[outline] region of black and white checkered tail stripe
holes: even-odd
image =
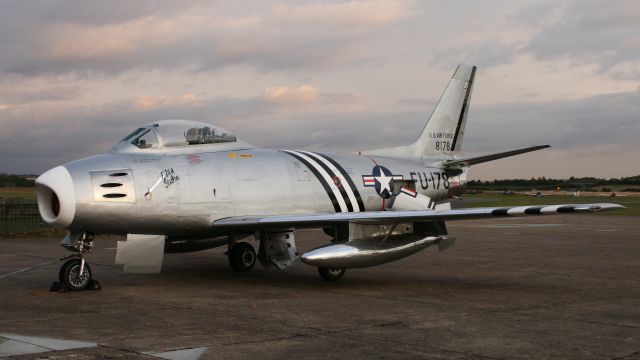
[[[337,167],[325,158],[313,153],[300,151],[280,150],[295,158],[302,163],[314,174],[325,190],[333,205],[335,212],[358,212],[364,210],[361,198],[359,202],[359,192],[356,197],[348,180]]]

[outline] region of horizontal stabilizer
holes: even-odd
[[[465,167],[499,159],[534,151],[542,149],[549,148],[551,145],[537,145],[534,146],[498,153],[484,155],[466,158],[445,161],[443,165],[448,168]]]

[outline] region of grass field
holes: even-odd
[[[36,199],[35,188],[0,188],[0,198],[10,198],[31,199]]]

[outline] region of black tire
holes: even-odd
[[[245,242],[241,242],[236,244],[230,249],[228,253],[228,257],[229,263],[232,269],[237,272],[247,272],[251,270],[254,266],[257,258],[256,253],[252,245]]]
[[[64,263],[61,268],[59,274],[59,281],[67,290],[74,291],[86,290],[92,284],[92,272],[89,264],[85,262],[83,273],[83,277],[79,277],[81,263],[81,259],[71,259]]]
[[[328,281],[337,281],[341,279],[344,275],[346,271],[346,269],[342,268],[334,268],[318,267],[318,271],[323,280]]]

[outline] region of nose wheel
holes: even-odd
[[[228,253],[228,257],[229,263],[232,269],[237,272],[246,272],[251,270],[254,266],[257,258],[256,253],[252,245],[246,242],[239,242],[232,246]]]
[[[59,281],[67,290],[76,291],[84,290],[90,288],[92,281],[92,272],[90,266],[85,262],[83,258],[75,258],[67,261],[61,267],[59,274]]]

